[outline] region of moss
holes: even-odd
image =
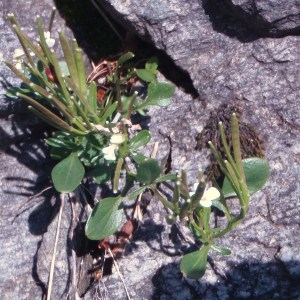
[[[216,110],[211,113],[206,125],[196,138],[197,142],[196,149],[201,150],[205,148],[209,148],[208,143],[211,140],[221,153],[223,158],[226,159],[225,153],[220,141],[219,122],[223,122],[228,144],[231,149],[231,130],[230,121],[231,115],[235,112],[239,120],[240,136],[242,158],[255,157],[264,157],[264,144],[255,128],[249,124],[242,122],[242,111],[235,106],[227,103],[223,104]],[[209,180],[215,179],[217,180],[222,179],[222,174],[212,153],[209,158],[211,162],[210,166],[205,173]]]

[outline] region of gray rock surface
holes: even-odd
[[[232,255],[224,258],[212,252],[207,272],[201,281],[192,281],[184,279],[178,270],[180,257],[191,245],[182,238],[181,233],[185,228],[180,224],[171,228],[164,223],[164,210],[155,201],[151,202],[144,220],[122,258],[118,262],[132,299],[300,299],[299,231],[300,211],[299,199],[300,151],[299,133],[300,127],[300,54],[299,21],[299,2],[290,0],[284,2],[260,1],[226,1],[224,5],[217,1],[164,1],[109,0],[101,1],[107,11],[119,22],[149,43],[166,54],[169,64],[162,71],[169,78],[175,75],[178,86],[173,105],[163,110],[154,108],[151,112],[151,129],[153,133],[153,141],[160,141],[159,157],[163,158],[169,151],[168,141],[159,134],[159,130],[171,136],[173,143],[173,169],[188,166],[191,174],[195,174],[198,168],[205,169],[208,163],[207,152],[195,151],[195,136],[204,128],[210,113],[228,101],[241,107],[245,121],[255,126],[265,140],[266,155],[271,167],[271,177],[266,187],[252,198],[247,219],[219,243],[232,249]],[[4,96],[7,85],[19,83],[1,62],[0,69],[2,86],[0,93],[1,150],[0,155],[0,201],[2,208],[0,212],[1,235],[0,267],[8,272],[0,273],[0,299],[40,299],[45,292],[56,229],[59,200],[51,191],[29,202],[24,208],[28,208],[11,224],[18,209],[27,199],[49,185],[48,175],[53,163],[47,160],[47,150],[41,140],[44,134],[40,122],[24,113],[24,107],[21,103],[8,101]],[[80,213],[67,201],[64,209],[54,281],[53,299],[75,299],[73,288],[75,250],[71,239],[73,231],[72,218]],[[0,3],[0,7],[3,13],[0,17],[1,42],[0,51],[8,58],[18,45],[5,20],[5,15],[11,11],[16,14],[30,36],[34,37],[33,15],[40,14],[46,21],[52,4],[44,1],[31,0],[11,2],[7,0]],[[127,299],[119,276],[113,267],[113,274],[97,284],[86,294],[85,299]],[[92,58],[97,56],[93,43],[82,38],[82,23],[70,22],[73,31],[82,39],[81,45]],[[91,10],[81,18],[97,21],[97,10]],[[70,7],[80,5],[75,1],[60,1],[57,5]],[[54,28],[65,28],[64,21],[58,18]],[[95,26],[84,31],[87,35],[94,34]],[[184,92],[187,86],[192,87],[190,94]],[[196,100],[189,94],[198,95]]]
[[[297,230],[299,222],[299,173],[300,85],[298,80],[300,73],[300,37],[290,35],[284,24],[289,14],[294,16],[291,34],[299,33],[299,4],[293,1],[275,2],[276,9],[267,1],[259,1],[260,9],[255,12],[250,9],[257,3],[245,1],[231,4],[227,0],[225,8],[216,1],[137,1],[133,0],[125,1],[112,0],[102,2],[105,9],[130,30],[136,33],[147,42],[164,51],[172,58],[179,70],[186,71],[199,95],[199,100],[193,100],[186,95],[177,93],[174,105],[161,114],[152,114],[152,129],[154,133],[159,127],[172,134],[174,151],[173,163],[175,168],[190,159],[198,162],[204,168],[204,160],[193,149],[193,138],[205,125],[210,111],[214,111],[223,103],[230,102],[240,106],[243,111],[244,120],[255,126],[265,141],[266,155],[271,167],[271,178],[263,191],[253,197],[251,207],[246,221],[220,243],[232,247],[234,254],[224,259],[217,256],[212,257],[212,273],[208,272],[199,284],[186,282],[185,289],[191,293],[187,297],[178,296],[178,290],[168,290],[167,285],[174,285],[170,275],[163,276],[169,269],[167,265],[156,279],[165,294],[160,294],[157,299],[194,299],[201,296],[205,299],[247,299],[267,297],[273,299],[289,298],[296,299],[300,297],[300,291],[295,282],[299,282],[299,272],[298,250],[299,237]],[[242,9],[249,18],[242,20],[236,16]],[[166,125],[171,119],[172,125],[171,131]],[[227,15],[228,9],[232,9],[232,14]],[[182,280],[179,275],[177,285]],[[204,111],[201,103],[207,106]],[[268,24],[264,29],[261,24]]]

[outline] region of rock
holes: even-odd
[[[50,191],[29,199],[51,185],[49,177],[54,162],[49,159],[48,149],[42,139],[50,129],[29,111],[24,103],[18,99],[9,99],[6,95],[7,90],[10,86],[19,85],[20,81],[16,77],[3,63],[3,59],[12,60],[12,55],[15,49],[20,48],[19,42],[13,33],[5,16],[11,12],[15,14],[24,30],[32,39],[36,39],[36,33],[34,21],[36,15],[40,15],[47,25],[52,7],[47,1],[1,1],[0,6],[1,13],[0,20],[1,31],[0,62],[0,180],[1,205],[0,218],[1,227],[0,240],[2,246],[0,250],[0,263],[3,269],[0,276],[0,299],[36,299],[45,296],[47,287],[52,253],[57,225],[57,218],[59,199]],[[68,258],[72,257],[66,250],[68,233],[70,223],[70,206],[66,205],[63,216],[54,279],[53,298],[58,299],[67,291],[69,276]],[[54,30],[65,27],[64,20],[57,15]],[[70,29],[67,33],[71,36]]]
[[[253,197],[247,220],[236,230],[220,242],[231,247],[234,254],[225,259],[213,256],[212,267],[216,273],[223,269],[231,279],[218,286],[213,283],[219,281],[209,271],[202,280],[202,284],[207,284],[207,290],[195,287],[197,295],[207,299],[216,299],[222,294],[221,299],[236,297],[262,297],[262,295],[274,295],[275,300],[288,294],[292,297],[299,294],[298,289],[286,290],[285,286],[294,286],[292,277],[284,278],[284,265],[290,269],[294,262],[293,254],[288,262],[282,259],[284,253],[298,253],[297,246],[299,242],[296,231],[300,213],[298,195],[300,191],[299,179],[299,159],[300,147],[297,141],[299,130],[300,84],[298,80],[300,73],[300,59],[299,55],[300,37],[293,35],[299,33],[299,6],[294,0],[275,4],[268,1],[226,1],[226,3],[217,1],[146,1],[142,2],[133,0],[126,1],[108,0],[100,2],[107,12],[130,31],[136,34],[148,44],[164,52],[174,63],[172,71],[187,74],[200,99],[194,100],[181,92],[177,92],[173,105],[162,112],[152,111],[151,129],[155,134],[159,129],[171,135],[173,142],[173,168],[178,168],[189,160],[196,161],[203,169],[207,165],[204,154],[200,155],[194,150],[193,137],[204,128],[211,111],[215,111],[225,103],[235,104],[242,108],[244,121],[253,125],[260,133],[265,142],[266,156],[271,166],[271,178],[263,191]],[[241,287],[234,278],[241,271],[240,276],[249,282],[249,288],[238,294]],[[268,278],[269,282],[260,281],[260,287],[255,283],[257,278],[255,269],[259,264],[263,278]],[[269,266],[276,269],[281,279],[277,282],[268,271]],[[166,288],[161,290],[160,297],[177,297]],[[244,272],[238,265],[251,264],[254,260],[257,265]],[[285,251],[280,251],[280,255],[275,255],[283,246]],[[246,225],[253,220],[256,226]],[[191,163],[190,168],[196,170],[195,164]],[[166,124],[172,120],[172,129]],[[162,151],[167,148],[163,143]],[[274,234],[279,229],[280,235]],[[298,265],[291,272],[298,269]]]
[[[153,141],[160,141],[158,158],[164,159],[170,148],[166,135],[170,135],[173,145],[173,171],[184,166],[189,169],[190,176],[195,177],[199,167],[204,170],[208,165],[208,151],[197,151],[195,137],[205,126],[211,111],[215,111],[225,103],[239,106],[243,112],[243,120],[256,128],[265,141],[266,155],[271,167],[271,177],[266,187],[252,198],[247,218],[240,226],[220,241],[218,245],[232,248],[232,255],[224,257],[211,252],[207,273],[199,282],[185,279],[178,270],[181,255],[193,246],[182,237],[188,235],[183,224],[170,227],[164,221],[165,212],[161,205],[152,199],[146,215],[136,234],[118,263],[131,297],[135,299],[230,299],[249,298],[296,299],[300,297],[298,252],[300,245],[298,226],[300,220],[298,195],[300,191],[299,178],[300,146],[297,142],[300,127],[299,116],[300,82],[299,31],[299,10],[295,1],[290,0],[275,4],[277,9],[273,9],[271,1],[242,1],[234,0],[220,3],[216,1],[171,1],[103,0],[98,2],[126,29],[138,35],[144,42],[138,42],[135,49],[150,55],[154,53],[159,56],[162,73],[178,85],[173,105],[164,109],[153,108],[150,113]],[[47,151],[40,139],[43,135],[40,125],[23,114],[24,106],[18,102],[13,104],[4,97],[7,85],[17,83],[15,78],[1,63],[0,72],[3,84],[0,93],[1,148],[0,158],[1,162],[1,195],[1,237],[0,264],[8,270],[0,275],[0,299],[21,299],[36,298],[45,294],[57,223],[58,199],[51,193],[42,195],[35,200],[38,205],[29,208],[16,219],[13,225],[9,223],[14,217],[18,207],[49,184],[49,174],[53,163],[46,159]],[[59,249],[54,276],[54,300],[63,297],[74,299],[74,269],[68,268],[74,260],[81,261],[82,254],[74,253],[75,249],[69,234],[73,230],[70,202],[64,208]],[[97,60],[96,42],[91,40],[99,35],[96,9],[83,10],[81,1],[57,1],[57,5],[78,37],[89,57]],[[39,13],[46,20],[51,8],[45,1],[28,0],[20,2],[1,2],[0,6],[4,12],[14,11],[30,36],[34,37],[32,16]],[[113,267],[113,274],[96,283],[83,299],[92,299],[100,295],[115,299],[126,299],[125,291],[117,271]],[[4,57],[9,56],[18,45],[5,20],[0,17],[0,26],[3,26],[4,40],[0,47]],[[82,9],[82,19],[72,19],[75,6]],[[54,28],[64,27],[63,19],[58,18]],[[95,21],[94,26],[88,25],[87,20]],[[254,5],[263,9],[254,11]],[[82,291],[87,286],[83,281]],[[91,38],[85,39],[83,33]]]

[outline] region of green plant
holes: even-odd
[[[6,65],[23,81],[23,86],[10,88],[8,95],[12,97],[19,97],[23,99],[29,104],[29,108],[39,117],[59,131],[55,132],[52,138],[45,140],[51,147],[51,156],[60,161],[53,170],[51,175],[55,188],[60,192],[71,192],[78,186],[88,170],[91,177],[99,184],[107,181],[115,173],[114,188],[116,192],[121,168],[126,164],[125,158],[129,157],[136,160],[141,155],[138,150],[150,141],[150,131],[144,130],[137,133],[138,126],[132,125],[131,116],[137,113],[145,115],[150,105],[166,106],[170,104],[170,98],[174,92],[174,87],[168,83],[161,83],[157,81],[157,59],[151,58],[145,64],[145,68],[135,68],[134,63],[129,62],[135,56],[131,52],[121,55],[116,61],[108,62],[106,68],[96,69],[95,79],[101,77],[103,82],[99,83],[93,80],[87,81],[82,53],[74,39],[71,46],[63,33],[59,32],[59,40],[65,60],[59,61],[46,38],[50,35],[45,33],[41,19],[37,17],[37,26],[39,37],[38,44],[33,43],[20,28],[14,16],[10,13],[9,18],[21,44],[26,61],[19,63],[21,70],[13,63],[6,61]],[[131,83],[139,80],[143,83],[146,96],[140,95]],[[105,85],[105,95],[99,99],[98,95],[99,91]],[[113,171],[117,166],[117,172]]]
[[[101,60],[90,75],[86,76],[83,56],[75,40],[71,45],[60,31],[59,38],[64,58],[61,62],[51,49],[50,36],[44,32],[43,25],[40,18],[36,19],[39,36],[39,43],[35,44],[22,32],[14,16],[8,16],[19,39],[26,59],[17,67],[12,63],[6,62],[7,66],[23,81],[23,86],[11,88],[8,94],[12,97],[20,97],[28,103],[30,108],[35,114],[58,130],[46,142],[51,148],[51,156],[60,161],[53,169],[51,175],[54,187],[61,193],[72,192],[78,187],[85,176],[90,176],[97,184],[106,183],[111,186],[113,196],[102,199],[96,204],[87,221],[85,231],[88,238],[92,240],[101,240],[115,233],[122,225],[124,203],[126,199],[136,199],[146,190],[150,190],[168,211],[166,218],[167,223],[173,224],[178,220],[185,221],[201,248],[197,251],[184,255],[180,265],[181,272],[189,278],[196,279],[202,277],[205,272],[209,250],[215,250],[224,255],[230,254],[230,250],[215,245],[216,240],[235,228],[246,216],[250,195],[261,189],[268,177],[269,169],[266,161],[258,158],[241,159],[239,128],[237,117],[233,114],[231,120],[232,154],[221,122],[219,127],[223,151],[227,155],[224,161],[219,150],[210,142],[210,147],[225,177],[222,188],[215,185],[209,188],[200,172],[195,184],[195,190],[191,191],[187,171],[183,170],[173,174],[164,174],[163,168],[155,158],[146,156],[142,149],[150,142],[151,136],[149,130],[142,130],[138,124],[134,125],[131,119],[134,114],[146,115],[150,105],[166,106],[172,103],[170,99],[174,92],[174,86],[168,83],[160,83],[157,79],[158,62],[155,58],[149,59],[142,68],[133,62],[134,53],[126,53],[113,61]],[[227,226],[215,228],[210,220],[212,206],[222,211],[227,219]],[[240,212],[237,216],[231,212],[230,205],[231,197],[237,197],[240,205]],[[166,186],[171,197],[167,199],[160,189]],[[135,87],[139,83],[141,92]]]
[[[219,127],[222,145],[226,155],[226,159],[224,161],[220,152],[211,142],[209,143],[216,160],[225,176],[222,189],[218,188],[219,194],[215,193],[210,197],[211,205],[201,207],[201,201],[193,210],[193,204],[196,199],[198,204],[204,191],[199,184],[196,192],[191,198],[191,202],[190,209],[187,213],[188,221],[190,228],[196,238],[201,242],[202,246],[201,250],[184,255],[180,265],[181,272],[189,278],[194,279],[202,278],[206,269],[207,259],[209,250],[214,250],[224,255],[228,255],[231,253],[230,249],[216,246],[215,243],[217,239],[222,237],[236,227],[245,217],[248,209],[250,196],[261,189],[268,179],[269,173],[269,167],[266,160],[259,158],[250,158],[242,160],[240,148],[239,128],[237,119],[234,113],[231,118],[231,130],[233,154],[230,151],[229,145],[226,140],[223,124],[219,122]],[[218,227],[212,227],[210,221],[211,206],[214,206],[223,212],[227,220],[227,224],[224,228]],[[232,197],[236,197],[239,201],[240,209],[240,213],[236,215],[230,211],[230,202]]]

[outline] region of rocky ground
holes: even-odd
[[[128,43],[130,47],[142,48],[144,52],[157,50],[163,75],[178,85],[173,104],[168,109],[152,109],[150,127],[153,133],[153,140],[161,142],[159,155],[162,159],[168,152],[169,144],[158,132],[170,134],[173,144],[173,169],[187,165],[192,173],[207,166],[207,152],[195,151],[195,137],[205,127],[211,112],[228,102],[241,108],[244,121],[254,125],[265,142],[265,153],[271,167],[271,177],[264,189],[252,197],[248,216],[240,226],[218,243],[232,249],[232,255],[225,258],[213,253],[210,257],[208,271],[199,282],[184,279],[178,269],[180,256],[190,245],[180,236],[181,226],[169,228],[163,221],[162,208],[152,200],[144,220],[119,262],[131,299],[300,299],[299,233],[300,209],[299,203],[300,147],[299,139],[300,121],[300,71],[299,4],[291,0],[275,5],[273,1],[223,1],[221,6],[218,0],[204,1],[135,1],[106,0],[102,2],[107,12],[128,30],[140,36],[146,43]],[[7,87],[19,83],[10,71],[1,62],[0,67],[0,147],[0,204],[1,243],[0,256],[0,299],[41,299],[45,294],[53,246],[60,200],[51,190],[20,207],[31,196],[49,186],[49,172],[53,165],[48,156],[48,151],[42,139],[50,130],[30,114],[21,102],[8,100],[5,96]],[[97,40],[101,26],[99,14],[92,5],[83,6],[76,1],[57,1],[57,7],[66,20],[57,16],[54,26],[54,32],[61,27],[70,36],[74,33],[89,58],[95,60],[105,54],[105,45]],[[73,219],[81,210],[67,201],[64,210],[54,280],[53,299],[75,299],[74,285],[75,279],[74,261],[81,262],[72,245]],[[34,37],[34,16],[38,14],[47,22],[53,2],[31,0],[10,2],[6,0],[0,3],[1,12],[0,23],[1,40],[0,51],[3,56],[10,58],[14,50],[19,47],[6,19],[7,12],[14,12],[30,37]],[[97,284],[85,295],[84,299],[127,299],[118,273],[113,268],[113,274]],[[14,220],[19,210],[23,212]]]

